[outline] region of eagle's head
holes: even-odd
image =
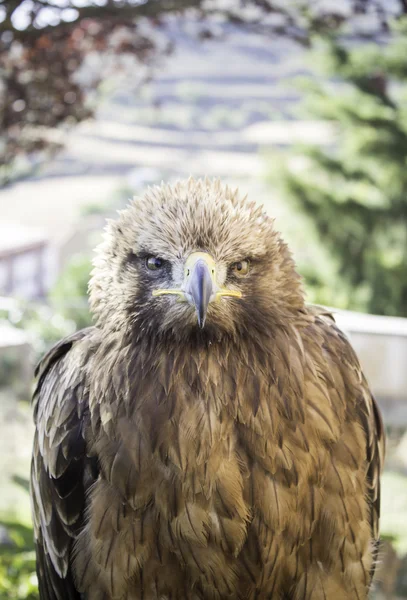
[[[249,335],[267,331],[271,325],[294,317],[303,307],[303,294],[291,255],[263,208],[240,198],[238,192],[222,186],[219,181],[191,179],[174,184],[151,188],[144,196],[135,198],[127,208],[120,212],[118,220],[108,222],[104,241],[98,249],[90,286],[91,309],[100,328],[105,330],[122,329],[135,335],[151,334],[160,338],[172,337],[183,341],[190,337],[219,341],[225,335],[233,337]]]

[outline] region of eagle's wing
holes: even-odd
[[[383,465],[385,449],[385,432],[379,409],[366,381],[358,359],[352,347],[344,333],[336,326],[334,318],[328,310],[316,306],[308,308],[322,325],[325,341],[323,345],[325,351],[332,355],[335,362],[339,365],[346,388],[349,395],[348,399],[354,415],[360,423],[364,431],[366,440],[366,455],[367,467],[366,471],[368,500],[370,507],[370,522],[373,539],[377,542],[375,552],[377,554],[379,538],[380,498],[380,477]],[[354,380],[358,382],[357,387],[351,384]],[[374,574],[374,563],[372,575]]]
[[[88,393],[86,388],[84,368],[88,359],[91,347],[92,327],[81,331],[61,341],[45,356],[36,369],[37,385],[33,396],[34,418],[36,426],[31,469],[31,496],[37,559],[37,571],[41,600],[78,600],[81,596],[76,590],[70,566],[70,556],[72,544],[83,517],[86,490],[95,479],[97,467],[92,460],[86,456],[84,433],[84,427],[88,413]]]

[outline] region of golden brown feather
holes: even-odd
[[[366,599],[374,570],[380,509],[380,474],[383,458],[384,436],[379,413],[351,346],[324,309],[305,306],[300,282],[291,255],[263,211],[216,182],[190,180],[176,185],[155,188],[132,203],[108,228],[96,262],[89,294],[96,325],[58,344],[41,363],[34,400],[36,426],[31,485],[41,599],[133,600],[308,599]],[[187,258],[199,250],[210,254],[216,265],[216,282],[234,295],[209,303],[204,329],[198,327],[195,308],[175,295],[151,296],[154,289],[182,288]],[[165,269],[154,277],[145,267],[147,257],[158,257]],[[248,276],[239,276],[231,265],[249,259]]]

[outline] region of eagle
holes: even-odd
[[[39,363],[33,403],[36,426],[30,477],[40,600],[365,600],[371,586],[379,544],[380,480],[384,449],[384,433],[381,418],[355,353],[327,309],[305,304],[303,287],[290,252],[265,210],[216,180],[192,179],[153,187],[122,210],[117,219],[108,222],[103,240],[97,251],[89,287],[90,306],[95,324],[60,341]]]

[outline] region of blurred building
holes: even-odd
[[[40,299],[44,297],[51,281],[53,276],[53,258],[51,249],[47,238],[41,230],[16,223],[2,222],[0,226],[0,295],[20,297],[26,299]]]

